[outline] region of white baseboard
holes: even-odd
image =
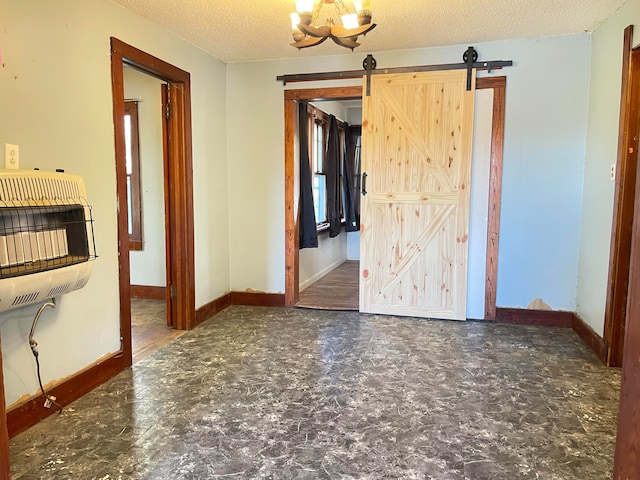
[[[299,291],[302,291],[339,266],[347,260],[346,258],[342,258],[326,267],[305,281],[299,284]]]

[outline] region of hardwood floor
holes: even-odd
[[[134,363],[146,357],[171,342],[185,333],[185,331],[172,329],[166,325],[166,308],[164,300],[132,299],[131,302],[132,326],[132,359]]]
[[[299,300],[295,307],[329,310],[359,311],[359,261],[347,261],[301,292]]]

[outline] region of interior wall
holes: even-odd
[[[360,260],[360,231],[346,233],[347,241],[347,260]],[[362,121],[362,106],[357,107],[347,107],[346,112],[346,121],[353,125],[361,125]]]
[[[333,238],[329,238],[328,232],[321,233],[318,237],[318,248],[309,248],[301,249],[299,255],[299,287],[301,291],[309,286],[340,265],[347,259],[346,246],[347,244],[344,230],[341,234]]]
[[[140,184],[142,212],[142,250],[130,252],[130,277],[132,285],[158,286],[164,287],[166,283],[166,270],[164,200],[164,181],[161,84],[165,83],[154,77],[131,68],[123,69],[125,99],[139,99],[138,108],[140,175]]]
[[[473,140],[469,218],[468,259],[466,309],[467,319],[485,319],[485,312],[486,258],[487,254],[487,237],[489,202],[489,190],[492,136],[493,104],[494,93],[492,89],[478,89],[475,94],[474,125]]]
[[[475,44],[481,60],[514,60],[514,66],[496,73],[508,77],[507,88],[503,188],[497,299],[500,307],[525,307],[536,298],[541,298],[554,309],[575,310],[584,157],[585,147],[590,51],[590,34]],[[284,292],[284,156],[283,89],[325,87],[358,83],[351,81],[317,82],[284,86],[275,79],[282,74],[360,69],[364,53],[356,54],[259,62],[229,64],[227,70],[227,102],[235,107],[228,110],[231,253],[231,289],[238,290],[249,288],[271,292]],[[377,53],[374,55],[380,68],[400,66],[460,62],[467,45]],[[254,242],[256,230],[262,233],[262,242]]]
[[[20,145],[20,166],[25,169],[53,170],[58,167],[85,178],[89,202],[93,205],[97,254],[92,277],[85,288],[61,297],[55,310],[47,309],[40,319],[35,337],[38,342],[44,384],[61,380],[90,365],[105,355],[120,349],[120,343],[114,135],[110,62],[110,37],[114,36],[191,73],[192,95],[195,243],[196,307],[223,294],[229,287],[229,248],[226,131],[225,64],[159,27],[106,0],[29,0],[1,0],[0,5],[0,44],[2,48],[0,75],[0,95],[3,113],[0,117],[0,144],[11,143]],[[33,358],[26,339],[38,304],[0,314],[4,379],[7,404],[12,404],[22,397],[36,393],[38,389]]]
[[[601,336],[604,332],[604,316],[609,264],[615,182],[610,179],[610,167],[617,161],[617,155],[622,72],[622,57],[624,30],[629,24],[635,24],[634,45],[640,44],[640,2],[628,1],[593,33],[592,44],[587,141],[584,184],[583,209],[580,242],[580,254],[577,296],[577,313]]]

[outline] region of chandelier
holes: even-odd
[[[291,14],[291,19],[294,43],[290,45],[299,49],[319,45],[330,37],[336,44],[352,50],[360,45],[357,41],[358,35],[364,35],[377,26],[372,21],[371,0],[354,0],[355,13],[350,10],[342,0],[320,0],[314,8],[314,0],[296,0],[296,12]],[[321,9],[326,5],[334,5],[338,20],[338,24],[331,16],[327,18],[325,25],[313,26],[318,19]]]

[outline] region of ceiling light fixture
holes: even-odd
[[[294,42],[291,46],[301,49],[321,44],[329,37],[337,44],[352,50],[360,45],[357,41],[358,35],[364,35],[377,26],[372,21],[371,0],[354,0],[355,14],[350,10],[342,0],[319,0],[314,9],[314,0],[296,0],[296,12],[291,14],[291,20]],[[334,5],[338,18],[337,24],[331,16],[327,18],[325,25],[316,26],[312,25],[318,20],[321,9],[326,5]]]

